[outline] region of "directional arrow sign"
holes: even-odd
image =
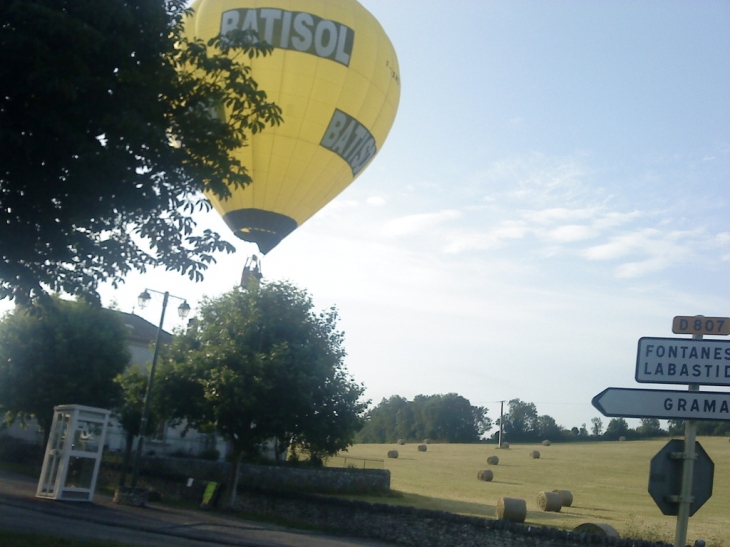
[[[607,417],[678,419],[730,421],[730,392],[698,392],[642,389],[608,388],[593,398],[592,405]]]

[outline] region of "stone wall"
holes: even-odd
[[[497,520],[408,507],[349,500],[310,494],[314,491],[329,492],[339,489],[339,493],[389,487],[390,473],[384,470],[319,469],[288,467],[243,465],[240,479],[241,483],[236,509],[247,514],[274,518],[295,524],[319,527],[352,536],[391,542],[410,547],[585,547],[591,545],[623,547],[672,547],[668,544],[648,542],[634,539],[619,539],[566,531],[548,527],[529,526]],[[147,460],[145,466],[151,473],[148,477],[165,499],[180,499],[200,503],[207,481],[226,482],[229,468],[227,463],[178,458],[160,460]],[[155,473],[163,468],[164,474]]]
[[[247,490],[239,494],[236,509],[249,514],[274,517],[294,523],[313,525],[357,537],[387,541],[411,547],[582,547],[590,545],[602,545],[620,547],[672,547],[668,544],[631,539],[611,538],[566,531],[548,527],[527,526],[503,521],[400,506],[395,506],[292,493],[265,493],[261,491]]]
[[[170,475],[179,477],[199,479],[204,481],[223,482],[227,482],[230,472],[230,463],[219,461],[204,460],[192,458],[181,458],[172,457],[166,458],[143,460],[145,463],[149,462],[149,467],[152,475],[162,472],[166,475]]]
[[[242,465],[239,477],[239,486],[246,488],[277,490],[296,490],[309,492],[349,494],[378,493],[386,493],[390,491],[390,470],[367,470],[336,468],[321,468],[317,469],[307,468],[266,466]]]
[[[390,489],[390,470],[360,470],[340,468],[302,468],[294,466],[271,466],[242,464],[239,476],[239,486],[243,488],[295,491],[335,494],[387,493]],[[171,478],[183,479],[188,477],[201,480],[219,482],[228,482],[230,463],[183,458],[167,458],[165,459],[145,459],[142,466],[143,473],[149,469],[149,475],[164,475]]]

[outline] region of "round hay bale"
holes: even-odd
[[[432,440],[428,439],[428,438],[423,440],[423,444],[430,444]]]
[[[541,444],[544,446],[551,446],[551,441],[546,439],[547,440],[543,440]]]
[[[534,459],[539,459],[540,457],[540,452],[536,450],[534,450],[530,452],[530,457]]]
[[[498,500],[496,511],[496,515],[497,519],[518,523],[522,523],[525,521],[527,512],[525,500],[514,498],[507,498],[503,497]]]
[[[562,499],[561,495],[553,492],[547,492],[543,491],[538,494],[537,499],[537,504],[540,509],[547,512],[560,512],[562,505]]]
[[[477,477],[479,480],[486,481],[488,482],[493,480],[494,476],[493,472],[491,470],[487,469],[483,469],[478,472]]]
[[[501,446],[502,449],[509,449],[510,447],[509,443],[507,442],[503,442]]]
[[[427,446],[424,444],[422,444],[418,446],[418,451],[422,452],[426,452],[427,450]]]
[[[574,531],[579,533],[592,534],[604,537],[620,538],[618,532],[610,525],[603,523],[585,523],[576,527]]]
[[[389,452],[388,450],[387,456],[388,458],[392,458],[397,459],[399,455],[398,451],[396,450],[390,450]]]
[[[621,436],[620,438],[619,436],[619,440],[620,442],[624,442],[626,441],[626,437],[625,436]]]
[[[553,492],[559,494],[562,499],[562,503],[563,507],[570,507],[573,501],[573,497],[571,492],[567,490],[553,490]]]
[[[407,442],[403,439],[398,439],[397,444],[400,445],[405,445],[406,443]]]
[[[490,465],[498,465],[499,461],[499,458],[496,456],[491,456],[487,458],[487,463]]]

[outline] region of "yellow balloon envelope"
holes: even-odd
[[[272,55],[251,59],[252,76],[272,101],[283,109],[284,123],[252,136],[249,145],[237,151],[240,160],[249,169],[253,182],[244,189],[233,190],[233,196],[225,201],[208,196],[229,227],[242,239],[257,243],[261,252],[266,253],[346,188],[367,166],[382,146],[395,118],[400,94],[399,66],[393,46],[377,20],[355,0],[198,0],[191,5],[196,12],[185,28],[188,34],[205,40],[235,30],[253,30],[274,48]]]

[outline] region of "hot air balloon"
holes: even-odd
[[[232,189],[233,196],[223,201],[211,193],[207,196],[237,237],[257,244],[264,255],[341,192],[361,173],[381,148],[394,121],[400,94],[399,68],[394,48],[378,21],[355,0],[196,0],[192,5],[195,14],[186,23],[186,34],[205,40],[237,30],[254,31],[274,48],[272,54],[251,59],[252,76],[272,101],[282,108],[283,123],[251,136],[248,145],[235,152],[254,180],[247,188]]]

